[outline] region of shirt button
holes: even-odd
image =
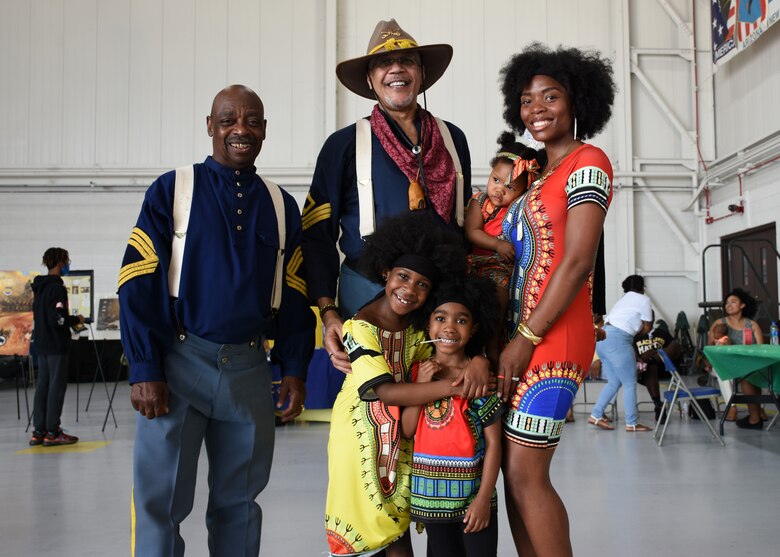
[[[236,176],[240,175],[240,171],[239,170],[235,170],[235,174]]]
[[[255,345],[255,341],[250,341],[249,345],[250,347],[254,347]]]
[[[239,182],[236,183],[237,187],[241,187],[243,185]]]
[[[238,194],[237,192],[237,197],[240,198],[244,197],[243,196],[243,195],[240,191]]]
[[[222,357],[221,359],[221,363],[223,363],[223,364],[228,362],[228,358],[226,357]]]
[[[237,231],[241,231],[242,230],[242,226],[241,225],[237,225],[236,228]]]
[[[238,215],[242,215],[243,214],[243,210],[241,209],[237,209],[237,213]]]

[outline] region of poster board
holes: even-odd
[[[32,275],[28,275],[18,271],[0,271],[0,355],[11,356],[25,356],[29,354],[33,325],[32,300],[33,296],[31,285]]]
[[[99,299],[96,330],[101,331],[118,331],[120,326],[119,317],[119,300],[115,297],[101,297]]]
[[[74,315],[83,315],[85,323],[91,323],[95,321],[94,300],[94,271],[90,270],[73,270],[66,275],[62,276],[68,295],[69,314]]]

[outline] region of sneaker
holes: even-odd
[[[43,446],[53,446],[74,444],[74,443],[78,442],[78,437],[72,436],[67,434],[60,428],[55,434],[47,433],[43,441]]]
[[[37,431],[34,431],[29,442],[29,445],[32,446],[42,445],[44,443],[45,433]]]

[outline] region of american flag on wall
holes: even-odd
[[[737,0],[737,16],[738,20],[737,31],[737,46],[739,50],[747,47],[759,37],[767,29],[767,0]]]
[[[711,0],[713,57],[713,63],[722,63],[729,59],[736,54],[735,22],[736,23],[737,0]]]

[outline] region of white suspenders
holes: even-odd
[[[178,297],[181,276],[181,271],[194,187],[194,167],[190,165],[183,167],[176,168],[174,193],[173,210],[174,233],[172,241],[171,259],[168,272],[169,295],[174,297]],[[279,243],[277,254],[274,279],[271,297],[271,306],[274,313],[280,308],[283,288],[284,256],[286,241],[285,215],[284,202],[281,190],[277,184],[265,178],[260,178],[266,186],[272,199],[277,220]]]
[[[375,229],[375,221],[374,202],[371,172],[371,157],[372,137],[369,119],[362,118],[356,122],[356,170],[359,211],[359,228],[361,237],[365,238],[373,233]],[[463,199],[464,181],[461,163],[453,142],[449,129],[444,121],[439,118],[435,118],[438,127],[442,135],[446,147],[453,161],[456,174],[456,184],[455,203],[457,224],[462,227],[464,222],[464,208]]]

